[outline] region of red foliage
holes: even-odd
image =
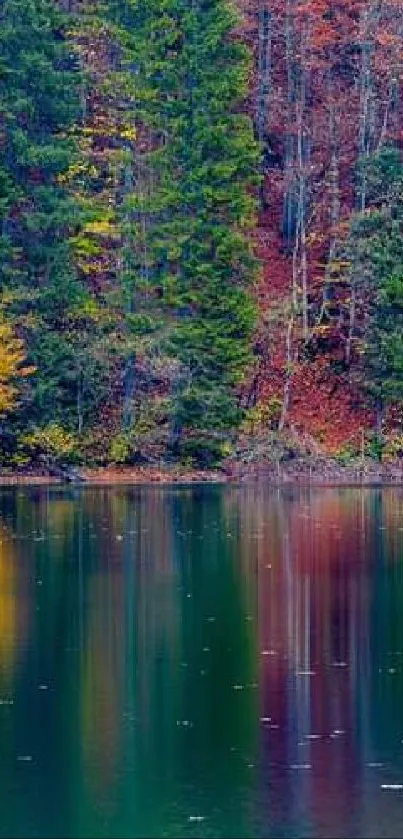
[[[255,83],[250,105],[255,118],[259,96],[259,17],[265,9],[269,14],[270,68],[266,75],[267,92],[264,108],[264,144],[269,153],[265,159],[264,205],[255,235],[257,251],[262,261],[262,277],[258,292],[262,317],[258,345],[263,348],[257,392],[258,400],[282,399],[287,372],[286,342],[287,314],[290,305],[292,284],[292,242],[286,242],[281,228],[285,197],[290,187],[297,188],[302,171],[307,197],[307,243],[309,324],[315,350],[307,355],[299,323],[293,333],[295,359],[288,422],[301,431],[310,433],[330,452],[352,443],[358,445],[362,428],[373,427],[373,414],[362,393],[358,392],[353,369],[360,361],[352,356],[352,366],[343,365],[348,329],[348,285],[335,282],[334,291],[338,317],[326,325],[326,339],[316,340],[315,326],[321,306],[326,268],[331,240],[342,241],[349,219],[357,204],[355,168],[360,151],[372,152],[389,138],[400,142],[401,134],[401,34],[403,27],[403,0],[385,0],[381,4],[368,0],[238,0],[244,18],[244,37],[254,52],[256,64]],[[300,131],[306,146],[303,168],[298,170],[297,137],[299,113]],[[334,219],[334,197],[337,189],[337,225]],[[336,186],[333,166],[338,165]]]

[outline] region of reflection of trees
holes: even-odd
[[[397,747],[401,742],[403,734],[402,712],[403,702],[403,507],[403,493],[394,491],[384,492],[379,491],[372,497],[372,516],[374,536],[377,546],[377,556],[371,612],[371,650],[372,654],[371,693],[373,700],[371,711],[371,725],[376,746],[387,751],[390,747],[400,752]]]
[[[115,821],[117,831],[124,833],[125,818],[147,806],[148,797],[141,794],[147,782],[148,767],[171,761],[164,714],[159,713],[158,703],[162,703],[165,716],[171,720],[176,671],[179,666],[177,644],[176,578],[171,547],[169,511],[163,497],[154,492],[147,501],[138,490],[116,490],[84,493],[85,519],[91,532],[90,553],[85,550],[82,564],[84,613],[81,647],[81,716],[84,769],[88,787],[88,806],[81,807],[80,819],[84,830],[86,821],[94,818],[93,805],[100,806],[105,817]],[[154,818],[159,810],[155,802],[163,799],[163,786],[155,792],[150,812]],[[169,686],[164,695],[164,683]]]
[[[17,664],[25,649],[29,624],[29,601],[26,581],[20,565],[20,559],[17,544],[12,539],[12,532],[0,522],[0,688],[3,695],[12,693],[13,683]]]
[[[259,602],[260,685],[261,713],[280,726],[277,732],[262,732],[262,761],[265,779],[271,790],[269,809],[277,802],[288,802],[284,809],[276,805],[280,825],[307,814],[316,819],[319,832],[327,824],[345,831],[347,809],[353,814],[366,765],[375,760],[380,743],[400,742],[403,671],[403,577],[401,559],[403,513],[398,491],[275,489],[258,486],[228,493],[228,505],[239,513],[242,552],[251,563],[257,557]],[[389,681],[378,676],[394,649],[402,653],[401,665],[395,674],[389,672]],[[296,782],[289,765],[312,761],[312,770]],[[309,734],[320,734],[318,741],[305,740],[304,748],[297,746]]]
[[[162,666],[167,671],[164,677],[171,687],[165,698],[167,705],[173,692],[175,661],[178,668],[175,595],[175,574],[170,546],[170,524],[163,498],[153,494],[148,504],[134,491],[91,493],[87,503],[95,517],[93,531],[102,531],[91,566],[85,572],[86,613],[83,639],[82,702],[83,740],[87,776],[98,795],[106,790],[115,777],[126,743],[127,731],[135,728],[135,721],[141,719],[141,730],[136,733],[136,750],[144,737],[151,754],[156,755],[159,748],[164,755],[158,733],[158,719],[153,712]]]
[[[0,535],[0,655],[2,694],[15,694],[12,731],[3,725],[3,754],[29,753],[42,756],[38,785],[22,789],[28,819],[40,829],[47,800],[46,818],[57,836],[70,818],[76,835],[134,835],[161,835],[163,830],[183,830],[183,813],[212,812],[220,800],[220,820],[229,835],[252,835],[251,814],[255,809],[253,764],[259,763],[262,823],[286,828],[312,818],[320,836],[332,820],[336,833],[348,809],[356,815],[366,764],[390,754],[402,738],[401,711],[403,696],[403,637],[402,506],[398,491],[314,490],[272,490],[256,487],[222,489],[213,487],[38,490],[6,495],[2,502],[3,523]],[[313,769],[302,777],[292,773],[289,765],[311,761]],[[259,724],[259,717],[270,717],[275,728]],[[304,739],[311,733],[321,735],[317,742]],[[369,825],[374,817],[370,807],[365,817]],[[48,693],[37,689],[41,682],[49,686]]]

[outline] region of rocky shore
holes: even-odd
[[[160,484],[167,485],[205,483],[245,483],[259,481],[278,486],[290,485],[345,486],[403,486],[403,466],[400,462],[388,463],[379,463],[371,460],[343,465],[329,459],[318,459],[310,461],[298,459],[286,463],[260,462],[245,463],[232,460],[223,463],[221,469],[184,469],[166,466],[114,467],[71,469],[67,467],[55,467],[50,470],[34,468],[20,472],[3,469],[0,473],[0,486],[25,485],[78,484],[89,485],[121,485],[130,484],[137,485]]]

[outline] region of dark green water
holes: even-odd
[[[398,490],[274,490],[258,487],[129,488],[93,489],[0,489],[0,836],[21,837],[403,837],[403,492]]]

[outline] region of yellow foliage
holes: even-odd
[[[104,237],[113,238],[119,238],[119,234],[117,226],[109,219],[100,219],[92,222],[87,223],[84,228],[84,234],[91,234]]]
[[[94,164],[85,161],[81,161],[71,164],[70,166],[66,171],[58,176],[58,183],[63,184],[71,184],[77,176],[85,175],[88,177],[96,177],[98,174],[98,170]]]
[[[75,438],[73,434],[62,427],[57,423],[51,423],[43,428],[38,428],[23,437],[23,443],[30,449],[35,451],[38,450],[52,456],[59,458],[68,457],[74,452],[75,446]]]
[[[2,525],[0,532],[0,652],[2,689],[8,688],[12,681],[20,639],[19,633],[21,617],[18,613],[16,592],[18,583],[17,574],[18,563],[14,554],[14,548],[9,534]]]
[[[79,162],[70,165],[68,169],[63,173],[58,176],[59,183],[66,183],[72,180],[78,175],[86,171],[87,167],[85,163]]]
[[[15,336],[11,327],[6,321],[0,319],[0,414],[10,411],[15,407],[18,395],[18,389],[16,384],[16,380],[27,376],[34,372],[34,367],[23,366],[25,359],[25,351],[23,341]]]
[[[266,428],[276,428],[280,418],[282,407],[282,399],[273,396],[267,403],[259,403],[248,411],[242,425],[242,431],[247,434],[256,433]]]
[[[120,136],[124,139],[133,140],[133,142],[136,138],[136,129],[133,127],[126,127],[120,131]]]
[[[398,458],[401,458],[403,454],[403,435],[398,433],[393,433],[386,441],[383,453],[383,459],[388,462],[394,461]]]
[[[99,270],[99,266],[96,263],[88,264],[79,260],[78,265],[80,269],[84,275],[89,277],[93,274],[98,274]]]

